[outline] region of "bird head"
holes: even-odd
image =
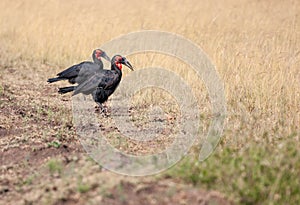
[[[111,63],[111,64],[116,66],[118,69],[122,70],[122,64],[126,66],[132,70],[132,71],[134,70],[132,65],[130,63],[126,58],[121,56],[122,55],[115,55],[112,60]]]
[[[102,57],[106,60],[110,62],[111,61],[109,57],[104,51],[100,49],[95,49],[97,50],[94,50],[92,55],[94,60],[95,58],[101,61],[101,57]]]

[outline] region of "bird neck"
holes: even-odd
[[[99,59],[95,56],[93,56],[93,59],[94,63],[95,63],[103,67],[103,63],[101,59]]]
[[[111,66],[111,70],[116,70],[117,72],[122,74],[122,64],[120,63],[115,64],[117,63],[113,63]]]

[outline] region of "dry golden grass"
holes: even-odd
[[[230,131],[238,129],[243,131],[234,134],[235,140],[251,138],[256,141],[260,141],[262,135],[269,137],[268,142],[277,137],[282,137],[299,131],[300,101],[299,87],[300,47],[299,36],[300,24],[299,19],[300,3],[296,1],[240,1],[230,0],[222,2],[216,1],[191,1],[141,2],[136,0],[126,1],[84,1],[62,2],[57,0],[49,1],[9,1],[5,0],[0,3],[1,12],[0,17],[0,33],[2,49],[9,53],[11,59],[24,59],[45,62],[51,65],[58,65],[47,71],[52,75],[56,74],[62,68],[87,58],[94,48],[122,34],[143,29],[154,29],[172,32],[185,36],[201,46],[208,54],[215,64],[220,75],[225,84],[229,114],[227,127]],[[143,58],[131,57],[136,67],[144,67],[149,64]],[[193,75],[189,74],[187,79],[193,84]],[[192,85],[192,87],[200,89],[205,93],[202,86]],[[181,70],[184,66],[178,66],[177,73],[182,74]],[[232,140],[232,134],[226,141]],[[202,100],[205,95],[200,94]],[[45,79],[50,76],[45,75]]]

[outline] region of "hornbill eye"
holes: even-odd
[[[128,60],[124,57],[122,57],[121,61],[122,59],[121,63],[128,67],[133,71],[133,67]]]

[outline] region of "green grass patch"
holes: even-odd
[[[78,180],[77,187],[77,191],[80,193],[84,193],[88,192],[91,188],[91,186],[87,183],[83,183],[82,178],[82,176],[80,176]]]
[[[218,190],[229,196],[239,204],[300,204],[300,156],[299,145],[292,140],[280,143],[276,146],[260,145],[254,144],[243,150],[237,151],[233,149],[226,148],[221,151],[217,151],[207,160],[203,162],[198,162],[196,158],[190,157],[186,157],[177,165],[167,172],[167,175],[177,178],[202,188]]]
[[[48,161],[47,166],[51,174],[61,174],[62,172],[63,167],[61,162],[55,159],[52,159]]]
[[[2,85],[0,85],[0,94],[1,96],[4,92],[4,89]]]
[[[34,177],[36,176],[32,175],[28,177],[23,181],[23,185],[31,185],[32,184],[34,179],[36,178]]]
[[[53,141],[48,143],[48,147],[52,147],[59,148],[61,145],[61,143],[57,141]]]
[[[90,186],[90,185],[82,183],[79,183],[77,187],[78,192],[83,193],[85,193],[89,191],[91,187]]]

